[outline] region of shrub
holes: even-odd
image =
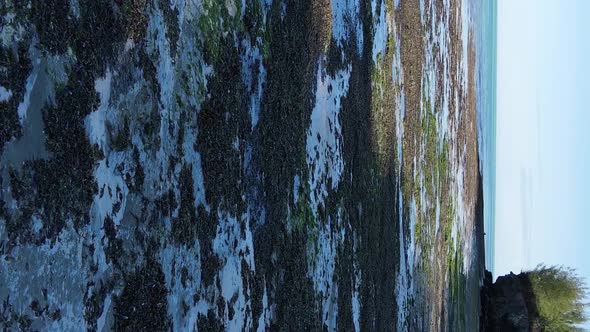
[[[575,270],[558,266],[547,266],[540,264],[534,270],[527,272],[536,300],[542,326],[545,331],[574,331],[579,330],[577,326],[587,321],[584,311],[588,303],[584,303],[587,293],[587,289],[583,280],[576,274]]]

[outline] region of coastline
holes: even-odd
[[[416,303],[411,310],[418,316],[407,326],[416,329],[438,330],[446,328],[472,330],[478,326],[479,306],[479,288],[483,273],[483,215],[482,176],[479,167],[476,67],[477,51],[475,44],[475,31],[470,17],[461,17],[469,14],[468,2],[450,1],[450,8],[441,7],[430,1],[424,1],[424,10],[415,2],[403,2],[396,13],[399,17],[398,26],[400,30],[401,60],[404,73],[405,113],[404,120],[402,186],[404,207],[403,214],[405,223],[410,230],[408,234],[413,240],[406,253],[415,257],[413,271]],[[419,21],[421,28],[414,28]]]
[[[86,326],[91,329],[141,329],[152,323],[163,329],[302,330],[473,330],[477,323],[483,239],[483,179],[479,166],[475,36],[467,0],[341,1],[253,1],[241,9],[242,2],[206,0],[177,8],[139,0],[128,2],[97,1],[62,10],[55,4],[46,18],[42,9],[12,8],[14,19],[34,35],[15,38],[11,47],[22,49],[20,61],[31,60],[34,69],[24,66],[8,110],[30,115],[13,121],[15,128],[26,127],[36,111],[47,155],[33,155],[14,169],[1,164],[3,205],[0,210],[0,299],[8,305],[8,328]],[[1,137],[8,147],[31,138],[25,129],[21,136]],[[39,105],[28,102],[41,91],[56,100]],[[93,25],[97,19],[108,18],[110,25]],[[46,22],[56,23],[47,31],[41,30]],[[112,39],[110,30],[121,33]]]

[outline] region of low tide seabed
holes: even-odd
[[[478,151],[478,127],[484,126],[478,101],[486,80],[476,8],[467,0],[371,0],[225,0],[184,1],[146,0],[81,2],[76,0],[8,1],[2,3],[0,63],[0,184],[0,326],[9,329],[56,330],[150,329],[155,330],[433,330],[472,331],[478,329],[479,289],[482,273],[481,184]]]

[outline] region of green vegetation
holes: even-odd
[[[450,238],[450,234],[455,214],[452,208],[452,200],[447,193],[450,179],[448,174],[450,161],[448,157],[449,143],[446,138],[442,138],[439,134],[440,129],[437,120],[437,115],[432,103],[424,94],[423,99],[419,131],[420,147],[419,151],[420,157],[417,171],[414,175],[413,184],[413,195],[416,201],[417,210],[416,227],[416,238],[424,250],[423,255],[432,248],[434,231],[437,215],[437,206],[440,207],[440,220],[445,242],[448,249]],[[425,195],[421,195],[422,189],[426,190]]]
[[[458,246],[461,241],[459,233],[457,236],[457,246],[454,248],[451,240],[449,245],[450,247],[447,256],[448,271],[449,275],[448,279],[449,297],[449,310],[451,314],[449,326],[454,326],[457,331],[463,331],[465,327],[465,317],[466,279],[466,275],[463,269],[463,264],[464,258],[462,249]]]
[[[203,48],[214,61],[218,58],[219,52],[219,45],[222,32],[221,22],[220,18],[222,17],[221,13],[222,9],[224,13],[223,17],[227,17],[227,13],[223,10],[226,7],[222,6],[220,8],[218,1],[205,1],[203,4],[203,13],[199,20],[199,29],[203,37],[204,44]]]
[[[313,214],[312,210],[307,200],[300,200],[297,204],[295,214],[289,218],[293,224],[298,230],[302,230],[307,227],[307,229],[314,229],[316,226],[316,221]]]
[[[566,268],[559,266],[547,266],[540,264],[532,271],[527,272],[532,287],[540,317],[542,327],[546,332],[571,331],[581,331],[576,325],[587,322],[588,318],[585,316],[584,311],[588,304],[583,302],[587,294],[587,289],[582,279],[577,275],[573,269]]]
[[[392,147],[390,135],[392,131],[391,110],[393,109],[391,103],[394,91],[391,87],[392,82],[389,78],[390,67],[389,54],[384,57],[381,53],[377,55],[377,61],[372,68],[372,120],[374,128],[373,137],[374,143],[377,148],[381,170],[385,167],[385,162],[390,156],[388,153],[388,148]]]
[[[206,56],[205,60],[210,63],[216,63],[226,58],[219,58],[223,55],[222,44],[227,42],[225,35],[231,34],[235,31],[241,31],[243,28],[239,13],[241,12],[241,1],[235,1],[225,2],[225,5],[219,1],[207,0],[202,3],[203,11],[199,19],[198,25],[203,42],[203,48]]]

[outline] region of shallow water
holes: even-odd
[[[478,139],[481,162],[480,167],[483,175],[484,189],[484,214],[486,269],[494,272],[495,210],[495,196],[496,116],[496,42],[497,1],[488,1],[473,3],[475,19],[481,23],[474,26],[477,34],[478,62],[477,70],[478,112]]]
[[[364,8],[358,0],[332,0],[328,5],[331,12],[317,19],[301,1],[180,1],[156,3],[137,13],[132,11],[110,12],[115,4],[70,2],[73,18],[50,12],[58,32],[67,33],[61,22],[105,12],[116,20],[121,15],[139,15],[113,24],[124,36],[118,39],[93,24],[71,38],[90,48],[41,36],[28,39],[4,29],[2,42],[30,48],[33,67],[23,85],[26,92],[16,112],[24,135],[11,139],[2,149],[2,193],[7,209],[0,214],[0,299],[9,318],[0,321],[1,327],[55,330],[144,328],[147,323],[174,330],[218,328],[229,330],[278,330],[289,327],[305,330],[421,330],[476,326],[474,286],[478,274],[467,187],[467,144],[459,140],[468,80],[468,28],[472,13],[462,1],[460,19],[453,23],[451,2],[414,2],[424,28],[424,64],[415,74],[402,66],[401,2],[376,0]],[[420,75],[419,105],[407,105],[410,75]],[[484,173],[490,163],[487,130],[480,139]],[[82,137],[54,137],[50,145],[44,128],[79,133]],[[12,18],[36,35],[34,15]],[[54,160],[62,161],[67,172],[48,168],[62,177],[42,173]],[[42,111],[49,105],[64,117],[48,120]],[[451,24],[461,30],[457,45],[451,44]],[[330,33],[321,45],[309,46],[315,36]],[[405,160],[411,160],[410,179],[403,179]],[[415,140],[416,151],[406,150],[406,136]],[[74,94],[74,106],[68,96],[54,97],[59,90]],[[15,97],[0,89],[0,103]],[[420,120],[415,128],[410,125],[408,113]],[[144,26],[117,26],[131,21]],[[90,158],[90,168],[80,167]]]

